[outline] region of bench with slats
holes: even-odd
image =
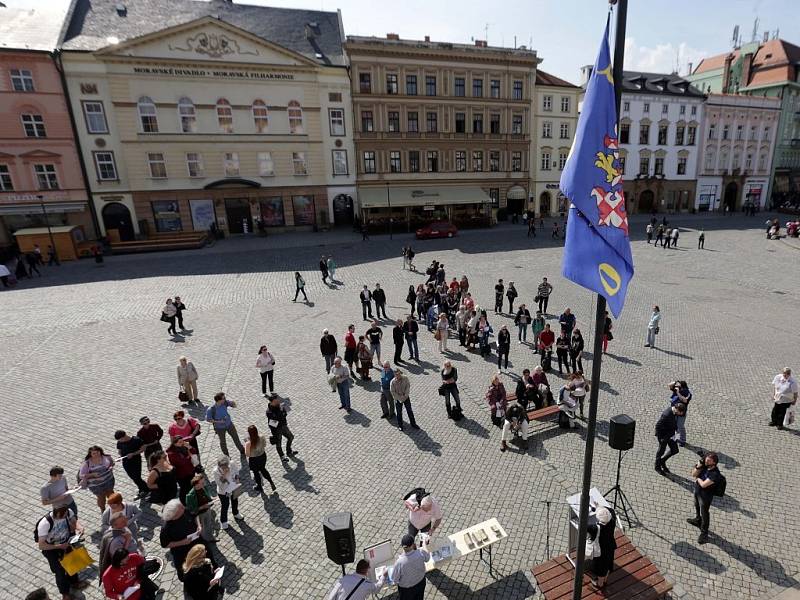
[[[613,568],[602,591],[596,590],[591,584],[588,574],[583,577],[581,596],[582,600],[657,600],[665,597],[673,587],[650,559],[641,553],[619,528],[615,534],[617,545]],[[566,555],[561,555],[532,568],[532,573],[545,600],[568,600],[572,598],[574,570]],[[574,551],[570,556],[575,559]]]
[[[542,420],[558,414],[559,410],[558,405],[551,405],[538,409],[528,410],[527,414],[529,421],[538,420]],[[516,395],[512,393],[507,395],[507,401],[510,403],[516,400]]]

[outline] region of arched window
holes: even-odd
[[[187,97],[180,97],[178,104],[178,109],[181,131],[185,133],[193,133],[197,131],[196,114],[195,107],[192,101]]]
[[[224,133],[233,133],[233,117],[231,105],[226,99],[222,98],[217,101],[216,109],[219,127],[220,131]]]
[[[154,132],[158,132],[158,127],[156,107],[152,99],[146,96],[143,96],[138,99],[137,105],[140,123],[142,132],[149,133]]]
[[[299,103],[295,100],[291,100],[288,105],[288,116],[290,133],[295,134],[304,134],[302,110]]]
[[[262,100],[258,99],[252,103],[252,113],[256,131],[259,133],[265,133],[268,128],[268,123],[269,119],[267,106]]]

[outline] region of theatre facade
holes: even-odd
[[[259,230],[326,227],[335,221],[352,222],[355,187],[348,78],[341,43],[341,22],[338,14],[209,3],[216,14],[196,15],[200,3],[177,2],[169,11],[187,10],[185,23],[153,31],[159,21],[145,15],[135,15],[116,9],[109,28],[106,14],[102,39],[91,31],[101,16],[91,14],[107,3],[95,2],[78,24],[72,21],[64,43],[63,60],[70,100],[78,125],[78,136],[89,174],[91,195],[104,234],[124,241],[152,233],[207,230],[213,226],[231,235]],[[303,32],[300,36],[288,36],[290,30]]]

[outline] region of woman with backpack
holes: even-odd
[[[102,514],[106,506],[106,499],[114,490],[115,480],[113,471],[114,461],[112,457],[106,454],[100,446],[91,446],[79,471],[79,480],[81,487],[89,489],[96,497],[97,504]]]
[[[439,389],[440,395],[444,396],[448,418],[455,420],[460,420],[462,412],[460,402],[460,397],[457,384],[458,376],[457,370],[448,359],[443,364],[441,371],[442,384]],[[451,395],[455,403],[455,410],[451,405]]]

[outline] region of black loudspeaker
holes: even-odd
[[[323,521],[323,525],[327,554],[330,560],[339,565],[344,565],[355,561],[355,542],[352,513],[346,512],[329,514]]]
[[[609,426],[608,441],[610,447],[617,450],[629,450],[634,447],[635,427],[636,423],[634,419],[625,414],[622,414],[611,417]]]

